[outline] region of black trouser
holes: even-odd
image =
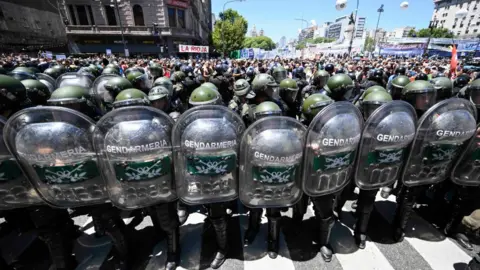
[[[378,191],[378,188],[373,190],[360,190],[357,202],[357,206],[356,211],[357,221],[355,229],[355,233],[366,234],[368,226],[369,219],[372,211],[374,207],[375,198]]]
[[[409,187],[403,185],[402,188],[398,194],[397,199],[397,207],[395,215],[393,224],[396,231],[401,232],[405,230],[407,223],[410,217],[413,210],[413,206],[415,202],[417,197],[428,189],[428,185]]]
[[[312,197],[311,199],[314,205],[315,214],[319,227],[319,246],[325,246],[328,244],[330,233],[334,223],[334,217],[333,210],[334,204],[335,194],[328,195],[317,197]]]
[[[227,252],[228,248],[227,228],[228,224],[227,216],[226,211],[228,207],[228,203],[214,203],[209,205],[208,214],[211,222],[214,228],[216,235],[217,245],[220,252]]]
[[[176,205],[177,203],[175,200],[174,202],[164,203],[149,207],[148,211],[151,215],[152,221],[157,230],[161,230],[165,232],[167,236],[167,262],[175,263],[179,261],[180,246],[179,233],[179,223]]]
[[[462,220],[465,215],[470,215],[472,211],[476,208],[474,205],[474,200],[475,196],[478,191],[478,187],[464,186],[454,185],[455,192],[451,204],[451,210],[449,214],[446,218],[445,233],[450,234],[455,233],[461,223]]]

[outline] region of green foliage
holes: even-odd
[[[411,30],[408,34],[409,38],[414,36],[419,37],[424,37],[441,38],[453,38],[454,34],[447,29],[443,28],[439,27],[441,28],[432,28],[434,29],[426,28],[420,29],[419,31]]]
[[[272,50],[276,48],[275,44],[272,40],[271,38],[264,36],[259,36],[257,37],[249,37],[245,38],[243,45],[244,48],[258,48],[266,50]]]
[[[335,41],[335,40],[336,39],[332,38],[316,37],[318,38],[310,39],[306,39],[302,41],[297,44],[296,49],[299,50],[306,48],[306,44],[314,44],[325,43],[329,43]]]
[[[374,39],[371,37],[367,37],[365,41],[364,47],[364,51],[373,51],[374,49]]]
[[[217,51],[227,54],[231,51],[241,49],[243,45],[248,28],[248,23],[245,18],[236,11],[232,9],[227,9],[224,13],[220,13],[219,17],[220,19],[216,21],[212,35],[213,44]]]

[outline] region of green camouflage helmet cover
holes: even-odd
[[[268,88],[266,87],[277,87],[278,85],[272,76],[264,73],[256,75],[252,83],[252,88],[255,92],[256,93],[263,91],[264,91]]]
[[[259,104],[259,105],[255,107],[254,115],[254,119],[257,120],[264,117],[269,116],[280,116],[282,115],[282,111],[279,106],[275,103],[270,101],[266,101]]]
[[[246,96],[246,98],[250,99],[254,97],[255,97],[255,95],[253,91],[252,92],[251,87],[247,80],[243,79],[240,79],[236,81],[234,85],[234,91],[235,95],[241,97]]]
[[[286,78],[287,78],[287,72],[285,68],[283,66],[279,65],[273,69],[272,74],[273,78],[275,79],[276,83],[279,83]]]
[[[27,79],[20,82],[25,86],[25,87],[27,91],[27,96],[34,106],[35,105],[45,105],[50,97],[50,92],[48,87],[40,81],[31,79]]]
[[[191,106],[206,105],[211,105],[218,104],[220,97],[219,92],[204,86],[200,86],[193,91],[192,92],[189,99],[189,103]]]
[[[322,94],[312,94],[314,95],[310,95],[307,99],[305,99],[302,105],[302,113],[304,117],[311,120],[312,119],[325,107],[334,102],[329,96]]]
[[[166,88],[162,86],[155,86],[149,91],[148,95],[148,99],[151,101],[152,101],[168,97],[170,94],[169,90]]]

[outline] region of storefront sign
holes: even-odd
[[[173,6],[181,8],[188,8],[189,6],[189,0],[167,0],[167,5]]]
[[[180,43],[179,48],[179,52],[182,53],[209,53],[209,48],[208,46],[204,46],[186,45],[181,45]]]

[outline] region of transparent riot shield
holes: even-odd
[[[477,129],[475,135],[471,140],[467,148],[461,155],[453,169],[451,178],[454,183],[459,185],[466,186],[480,186],[480,125],[477,125]]]
[[[0,141],[0,210],[10,209],[35,205],[44,203],[35,190],[25,177],[21,169],[18,165],[16,160],[6,147],[2,138]],[[0,131],[3,131],[5,123],[5,119],[0,116]]]
[[[91,119],[75,110],[61,107],[52,107],[46,106],[25,109],[15,114],[7,121],[4,131],[4,138],[8,149],[14,155],[28,179],[45,201],[54,206],[66,208],[92,204],[105,203],[108,198],[103,180],[97,166],[97,155],[93,148],[92,139],[95,124]]]
[[[56,83],[55,79],[50,76],[46,74],[41,73],[37,73],[36,75],[38,80],[47,86],[51,94],[56,88]]]
[[[124,209],[134,209],[164,202],[169,202],[176,199],[173,171],[171,134],[174,122],[167,114],[154,108],[143,106],[136,106],[132,107],[125,107],[113,110],[99,120],[94,135],[94,146],[99,154],[102,174],[105,180],[110,199],[115,206]]]
[[[178,197],[187,204],[204,204],[229,201],[238,197],[238,154],[241,136],[245,129],[244,124],[240,116],[222,105],[204,105],[190,109],[180,116],[173,129],[172,137],[174,148],[175,179]]]
[[[98,77],[93,83],[91,94],[94,98],[98,109],[99,107],[103,115],[112,110],[113,106],[112,105],[115,99],[115,96],[105,88],[105,84],[111,79],[117,77],[121,77],[114,74],[105,74]]]
[[[354,168],[354,164],[361,135],[363,124],[363,118],[359,110],[352,104],[348,102],[336,102],[326,107],[316,115],[309,127],[307,133],[304,155],[303,172],[303,191],[309,196],[313,197],[331,194],[341,190],[347,185],[351,178]]]
[[[357,186],[361,189],[376,189],[387,186],[394,183],[400,177],[404,162],[408,154],[409,147],[414,138],[416,129],[417,117],[414,108],[407,102],[396,100],[383,105],[373,112],[367,120],[365,124],[360,143],[358,158],[356,164],[355,179]]]
[[[464,99],[452,98],[439,102],[432,107],[418,120],[417,131],[409,155],[403,170],[402,179],[403,183],[407,186],[417,186],[437,183],[443,181],[449,176],[450,170],[465,147],[476,131],[476,109],[470,101]]]
[[[56,88],[59,88],[67,86],[78,86],[86,88],[84,89],[88,89],[92,88],[93,80],[88,76],[73,72],[68,72],[70,73],[65,73],[58,77],[56,81]]]
[[[303,124],[292,118],[281,116],[270,116],[259,120],[253,123],[246,131],[242,137],[240,158],[239,197],[243,204],[252,208],[288,207],[295,204],[301,197],[302,193],[301,180],[302,161],[303,157],[304,140],[306,129]]]

